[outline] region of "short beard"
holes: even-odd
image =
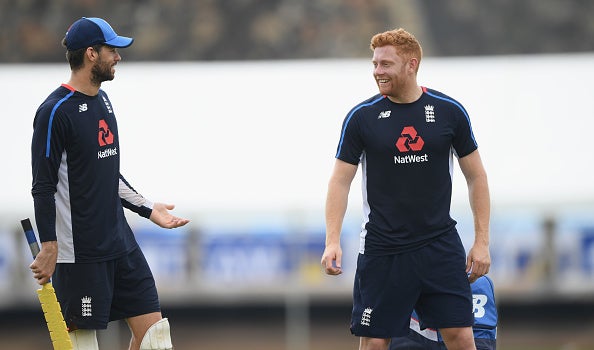
[[[91,83],[95,86],[100,86],[102,82],[106,81],[110,81],[114,79],[114,75],[111,72],[111,66],[104,70],[104,66],[102,61],[100,61],[93,65],[91,72]]]

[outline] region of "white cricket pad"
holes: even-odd
[[[68,333],[69,335],[73,346],[73,350],[99,350],[96,334],[96,330],[79,329]]]
[[[147,331],[143,338],[140,346],[140,350],[172,350],[173,348],[170,335],[170,326],[167,318],[163,318],[152,325]]]

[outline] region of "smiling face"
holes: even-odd
[[[373,72],[374,78],[381,94],[392,98],[397,101],[401,101],[404,97],[409,95],[413,90],[417,91],[416,74],[416,70],[418,63],[415,58],[406,58],[399,54],[395,46],[391,45],[380,46],[375,48],[372,61],[374,68]]]
[[[91,81],[95,84],[100,85],[104,81],[110,81],[114,79],[115,75],[115,65],[122,59],[118,52],[116,48],[108,46],[104,46],[96,53],[98,54],[97,58],[93,64],[91,71]]]
[[[422,49],[419,43],[413,35],[401,28],[396,29],[376,34],[371,39],[370,47],[373,51],[374,77],[381,94],[385,95],[394,102],[401,103],[406,103],[414,101],[421,95],[422,89],[417,85],[416,78],[422,56]]]
[[[396,52],[396,47],[389,45],[385,46],[379,47],[374,50],[372,61],[374,67],[373,74],[377,85],[381,94],[389,96],[396,95],[405,83],[406,77],[405,66],[403,60]]]

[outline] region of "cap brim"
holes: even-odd
[[[133,44],[134,39],[132,38],[121,36],[117,36],[113,39],[105,42],[104,44],[110,46],[118,48],[124,48],[128,47]]]

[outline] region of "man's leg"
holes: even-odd
[[[113,261],[95,263],[58,263],[54,273],[53,284],[69,331],[69,335],[74,350],[98,350],[96,331],[106,329],[109,321],[111,298],[113,287],[111,278],[113,267]]]
[[[130,350],[149,349],[171,349],[171,342],[168,323],[166,319],[159,323],[163,319],[161,314],[158,296],[154,279],[147,262],[139,247],[127,255],[118,259],[115,277],[114,297],[112,303],[110,319],[114,320],[125,319],[132,334],[129,347]],[[143,342],[143,338],[168,341]],[[146,348],[145,343],[150,343]]]
[[[147,334],[147,330],[162,320],[162,316],[160,312],[155,312],[133,317],[126,319],[132,334],[129,349],[132,350],[139,350],[145,336],[151,336],[151,334]],[[165,343],[169,344],[171,343],[169,331],[167,323],[167,327],[161,327],[165,323],[160,323],[148,333],[157,332],[162,332],[158,336],[165,339]],[[172,348],[162,346],[160,347],[154,347],[151,349],[166,350]],[[167,320],[161,322],[167,322]]]
[[[359,350],[388,350],[389,342],[390,344],[390,339],[377,338],[361,337],[360,338],[360,345]]]
[[[446,346],[449,350],[475,350],[474,335],[471,327],[462,327],[458,328],[443,328],[439,329]]]

